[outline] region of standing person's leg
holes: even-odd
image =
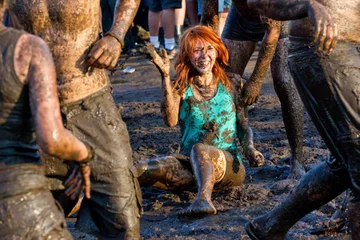
[[[297,187],[290,192],[284,201],[270,212],[256,219],[248,225],[247,230],[251,236],[253,234],[260,239],[283,239],[290,227],[306,214],[326,203],[351,186],[359,192],[359,177],[353,177],[359,174],[360,148],[358,138],[360,132],[358,128],[360,124],[358,119],[359,113],[358,101],[354,91],[358,85],[358,79],[360,66],[359,57],[356,47],[346,43],[339,43],[333,54],[322,58],[315,53],[315,48],[308,42],[292,42],[289,51],[289,66],[301,98],[311,118],[328,147],[336,159],[329,158],[327,162],[320,165],[303,176]],[[360,225],[357,218],[351,223],[356,228]]]
[[[186,0],[182,0],[182,7],[180,8],[175,9],[175,38],[177,46],[181,37],[183,32],[183,28],[186,12],[186,8],[187,8],[186,4]]]
[[[224,28],[224,27],[229,11],[229,10],[231,6],[231,0],[219,0],[219,5],[218,9],[219,13],[219,31],[218,33],[220,37]]]
[[[325,204],[346,190],[350,185],[349,178],[345,168],[337,169],[333,169],[326,163],[322,163],[305,174],[298,184],[287,196],[281,203],[269,212],[246,224],[246,230],[251,239],[256,239],[265,240],[269,239],[276,240],[284,240],[289,229],[298,221],[307,214]]]
[[[238,27],[239,23],[239,15],[236,9],[232,5],[226,22],[224,28],[221,38],[226,46],[229,53],[229,66],[226,70],[227,73],[235,74],[240,76],[240,80],[242,76],[249,61],[251,57],[254,52],[257,45],[257,41],[247,40],[246,37],[246,33],[242,33]]]
[[[288,38],[281,38],[278,42],[277,48],[271,63],[271,71],[275,90],[281,103],[282,114],[287,136],[291,151],[291,157],[290,161],[291,169],[288,178],[299,179],[305,172],[303,165],[303,136],[304,120],[303,116],[304,112],[303,105],[291,75],[287,61],[288,53],[287,46],[288,42]]]
[[[170,59],[173,59],[177,54],[176,44],[174,36],[175,22],[175,9],[181,8],[182,0],[163,0],[162,5],[163,12],[162,13],[161,19],[162,26],[164,30],[164,45]]]
[[[186,13],[192,27],[198,25],[200,22],[198,16],[198,4],[197,0],[187,0],[186,3]]]
[[[156,49],[160,47],[159,37],[159,33],[161,18],[161,12],[162,10],[160,0],[152,0],[154,1],[150,1],[149,8],[148,17],[148,21],[150,36],[150,43],[152,43]]]

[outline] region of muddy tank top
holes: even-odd
[[[19,38],[24,32],[10,28],[8,28],[0,32],[0,118],[0,164],[4,163],[7,165],[26,163],[36,163],[40,164],[35,135],[35,128],[30,109],[29,98],[29,89],[28,85],[21,82],[16,75],[14,67],[14,51]]]
[[[185,90],[185,96],[180,110],[179,117],[180,127],[182,136],[181,147],[181,153],[189,157],[192,146],[197,143],[201,143],[214,146],[220,149],[228,151],[240,161],[242,160],[237,150],[236,141],[237,132],[236,123],[236,108],[232,97],[228,91],[221,82],[219,82],[217,92],[212,99],[205,101],[200,101],[195,98],[191,85]]]

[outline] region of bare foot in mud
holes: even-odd
[[[217,211],[212,202],[202,199],[196,199],[188,208],[182,211],[177,214],[178,216],[189,217],[197,218],[198,217],[203,217],[207,215],[213,215],[217,213]]]
[[[251,147],[249,147],[249,149],[246,154],[246,157],[249,161],[250,167],[260,167],[264,165],[265,163],[264,157],[261,152],[257,151],[255,148]]]

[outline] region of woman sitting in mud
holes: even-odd
[[[140,185],[157,187],[167,190],[181,190],[194,188],[194,179],[197,184],[198,192],[195,200],[188,209],[179,214],[190,216],[196,216],[208,214],[216,214],[216,210],[211,200],[213,188],[221,188],[231,186],[239,186],[245,180],[245,169],[236,145],[236,137],[242,143],[245,153],[254,166],[260,166],[264,164],[264,159],[261,153],[256,150],[253,145],[251,128],[248,128],[247,119],[238,104],[238,87],[229,81],[223,69],[227,65],[228,53],[223,43],[213,30],[204,26],[197,26],[187,30],[181,39],[179,55],[175,65],[177,74],[174,81],[170,81],[170,62],[164,50],[161,57],[154,51],[153,46],[148,46],[147,51],[152,61],[160,71],[162,78],[162,111],[165,123],[171,127],[175,126],[179,120],[182,135],[181,148],[180,154],[149,160],[136,165]]]

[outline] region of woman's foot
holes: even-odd
[[[212,202],[204,199],[196,199],[188,208],[177,214],[181,216],[192,217],[202,217],[206,215],[210,215],[218,213]]]

